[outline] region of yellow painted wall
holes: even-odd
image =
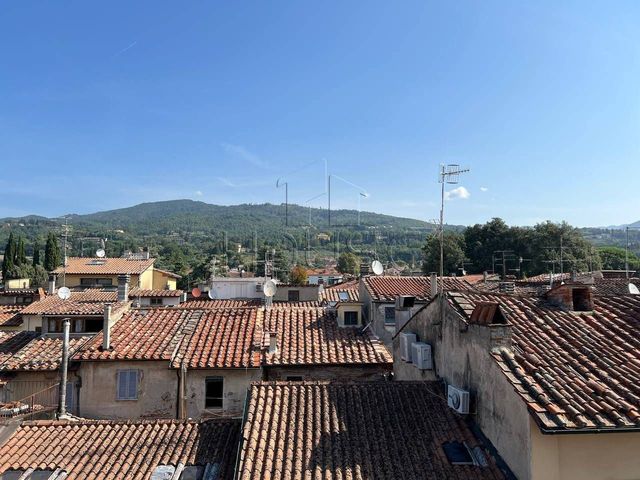
[[[117,287],[118,283],[118,275],[91,275],[85,274],[81,275],[75,274],[66,274],[66,278],[65,285],[70,288],[79,287],[81,286],[81,278],[110,278],[112,281],[112,287]],[[138,286],[138,275],[131,275],[130,284],[132,288]],[[59,274],[57,281],[57,286],[59,287],[63,285],[63,275]],[[143,276],[148,272],[144,271]],[[152,288],[150,287],[141,287],[144,288]]]
[[[10,279],[5,282],[5,287],[10,289],[29,288],[30,286],[30,279],[28,278],[22,278],[20,279]]]
[[[543,435],[531,419],[531,458],[532,480],[640,480],[640,433],[575,434],[561,435]]]
[[[154,286],[149,288],[165,290],[168,284],[169,286],[168,290],[176,290],[176,278],[169,276],[164,273],[154,269],[152,275],[153,273],[152,285]]]
[[[358,319],[359,325],[362,325],[363,320],[362,317],[362,308],[361,304],[344,303],[340,303],[337,308],[337,312],[338,322],[339,326],[344,327],[344,313],[348,311],[353,311],[358,312]]]

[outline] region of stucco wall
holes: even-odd
[[[81,278],[110,278],[112,285],[114,288],[118,286],[118,275],[87,274],[66,274],[66,278],[64,281],[65,286],[72,288],[81,286]],[[131,287],[135,287],[138,286],[138,274],[131,275],[130,282]],[[147,287],[140,287],[150,289],[151,287],[151,280],[152,278],[150,269],[149,269],[143,273],[143,276],[149,272],[148,276],[149,280]],[[63,286],[63,276],[61,273],[57,278],[57,288]]]
[[[391,371],[391,366],[387,367],[382,365],[367,365],[363,366],[303,366],[269,367],[265,368],[264,380],[286,380],[290,376],[302,376],[304,380],[321,380],[344,381],[380,381],[384,380],[384,374]]]
[[[358,312],[358,325],[362,327],[362,308],[361,304],[351,303],[340,303],[337,307],[337,318],[339,326],[344,327],[344,312]]]
[[[299,291],[299,301],[319,301],[319,290],[317,285],[304,285],[300,286],[278,285],[278,287],[275,295],[273,298],[274,301],[288,301],[288,291]]]
[[[417,313],[402,331],[417,333],[418,340],[431,344],[434,361],[435,373],[447,383],[469,391],[472,399],[470,409],[474,420],[497,449],[517,477],[524,480],[530,478],[531,473],[529,457],[530,441],[529,414],[524,403],[515,392],[513,387],[490,356],[490,351],[493,337],[489,327],[474,325],[467,326],[457,314],[447,307],[442,328],[440,324],[440,302],[435,301]],[[395,379],[402,380],[431,379],[432,372],[420,374],[412,365],[403,364],[399,359],[399,344],[397,338],[394,342],[394,369]]]
[[[82,362],[79,373],[82,379],[82,386],[80,390],[80,415],[89,418],[133,419],[146,417],[151,418],[175,418],[178,382],[177,371],[168,369],[168,361],[103,361],[101,362]],[[138,400],[117,400],[117,371],[124,369],[138,369],[141,374],[138,385]]]
[[[260,381],[262,373],[260,369],[208,369],[204,370],[187,370],[186,379],[186,408],[187,416],[191,418],[200,418],[211,414],[205,408],[205,383],[206,377],[223,377],[224,398],[222,412],[227,415],[241,415],[243,409],[247,391],[252,381]],[[214,413],[221,412],[221,410],[211,409],[210,412]]]
[[[163,290],[166,289],[171,290],[175,290],[177,281],[175,277],[172,277],[160,271],[154,269],[152,272],[152,285],[154,289],[159,289]]]
[[[543,435],[531,418],[532,460],[532,480],[637,480],[640,476],[640,433],[577,434],[565,435]]]

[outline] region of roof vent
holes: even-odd
[[[500,282],[499,285],[499,292],[504,293],[512,294],[515,293],[515,283],[513,282]]]

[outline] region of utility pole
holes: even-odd
[[[281,179],[279,178],[276,183],[276,188],[280,188],[282,186],[286,187],[285,188],[285,226],[288,226],[288,182],[281,182]]]

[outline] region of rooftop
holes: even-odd
[[[265,354],[265,363],[269,365],[348,364],[391,364],[394,360],[384,345],[368,331],[363,332],[361,328],[345,328],[339,327],[335,316],[328,314],[324,308],[311,308],[279,307],[275,306],[264,312],[264,328],[266,332],[275,332],[277,336],[277,352]]]
[[[452,479],[500,479],[505,477],[481,442],[474,436],[461,417],[448,408],[439,384],[424,382],[328,383],[324,382],[262,382],[251,385],[237,478],[242,479],[269,478],[273,480],[294,478],[353,479],[443,478]],[[476,447],[489,466],[451,465],[443,449],[444,442],[466,442],[470,448]]]
[[[359,302],[359,280],[354,280],[352,281],[346,282],[326,287],[324,289],[320,296],[324,300],[328,302]]]
[[[104,479],[148,479],[159,465],[175,466],[179,464],[204,467],[208,464],[218,465],[220,480],[232,480],[241,422],[233,420],[213,420],[201,422],[153,421],[119,422],[111,421],[84,421],[80,422],[44,421],[24,422],[0,448],[0,472],[33,468],[52,470],[59,468],[67,472],[67,479],[99,478]]]
[[[466,292],[450,292],[450,301],[468,321],[476,306],[488,303],[498,303],[506,321],[512,325],[512,349],[503,348],[492,351],[494,358],[541,427],[550,431],[556,430],[640,428],[640,300],[639,296],[595,296],[594,312],[574,312],[550,305],[543,298]]]
[[[393,302],[399,295],[408,295],[416,297],[416,300],[424,302],[429,300],[431,286],[430,277],[422,276],[365,276],[362,280],[366,289],[373,300],[377,302]],[[471,288],[467,283],[455,277],[444,277],[443,282],[445,290],[463,290]]]
[[[21,313],[25,305],[15,304],[9,305],[0,305],[0,327],[5,327],[18,326],[22,324]]]
[[[91,275],[96,274],[107,275],[134,274],[138,275],[146,270],[154,264],[155,259],[151,258],[147,259],[123,258],[98,258],[76,257],[68,257],[66,268],[58,267],[54,273],[61,274],[64,272],[69,275]]]
[[[88,289],[83,291],[72,291],[69,299],[63,300],[56,295],[50,295],[40,300],[29,305],[22,310],[22,315],[31,315],[68,316],[101,316],[104,312],[104,304],[109,303],[113,304],[113,309],[116,310],[125,306],[126,302],[117,302],[117,292],[112,290],[92,289]]]
[[[4,333],[17,333],[12,337],[0,336],[3,349],[2,354],[2,363],[0,363],[0,371],[4,372],[13,371],[54,371],[59,369],[62,356],[62,345],[63,339],[62,334],[48,335],[41,335],[35,332],[0,332]],[[83,335],[71,334],[69,344],[70,356],[87,341],[90,337]],[[7,339],[7,343],[1,339]]]

